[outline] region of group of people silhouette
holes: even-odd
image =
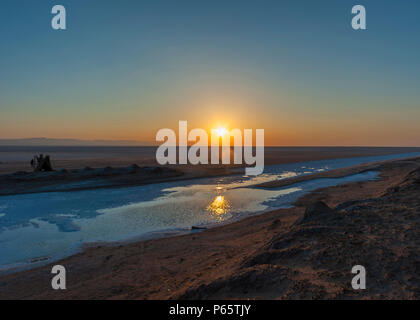
[[[43,154],[38,155],[40,156],[35,155],[31,161],[30,164],[34,171],[53,171],[49,155],[44,156]]]

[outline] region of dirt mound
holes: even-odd
[[[349,200],[331,209],[325,202],[317,201],[307,206],[303,216],[297,222],[282,228],[278,226],[272,238],[248,256],[236,270],[232,270],[231,275],[187,290],[181,297],[187,299],[255,298],[306,299],[358,299],[362,298],[385,299],[420,299],[420,281],[419,266],[420,256],[418,233],[418,218],[420,214],[420,190],[417,186],[420,173],[420,167],[409,172],[404,182],[393,186],[393,190],[377,198],[358,200]],[[363,265],[367,271],[368,289],[361,291],[353,290],[351,286],[352,267],[356,265]],[[360,188],[360,184],[352,184],[355,189]]]
[[[302,219],[301,219],[296,223],[301,224],[302,224],[316,220],[317,220],[334,216],[335,214],[334,210],[332,209],[326,204],[322,201],[317,201],[306,207],[305,213]]]

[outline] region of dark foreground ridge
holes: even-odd
[[[289,227],[284,229],[276,234],[241,265],[234,276],[220,280],[188,290],[181,298],[193,299],[231,297],[258,297],[261,293],[268,298],[307,299],[373,298],[378,299],[420,299],[420,251],[419,247],[420,215],[420,167],[418,162],[399,162],[408,167],[414,167],[400,183],[391,186],[379,197],[346,202],[332,209],[319,199],[307,206],[303,217]],[[352,266],[361,264],[367,269],[368,289],[361,292],[353,290],[350,284]],[[362,189],[364,183],[357,183]]]

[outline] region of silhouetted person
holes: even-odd
[[[50,160],[50,156],[48,155],[46,155],[43,161],[43,163],[41,169],[43,171],[53,171],[52,166]]]

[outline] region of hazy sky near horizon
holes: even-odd
[[[420,2],[411,0],[321,0],[266,1],[262,0],[143,1],[125,0],[24,0],[20,1],[2,0],[0,4],[0,138],[44,137],[90,139],[132,139],[153,142],[159,128],[177,128],[178,120],[187,120],[191,129],[197,127],[208,129],[220,124],[231,128],[263,128],[267,145],[337,145],[420,146]],[[365,4],[367,12],[367,31],[354,31],[351,27],[351,7],[356,4]],[[51,27],[51,7],[56,4],[65,5],[67,12],[67,31],[54,31]]]

